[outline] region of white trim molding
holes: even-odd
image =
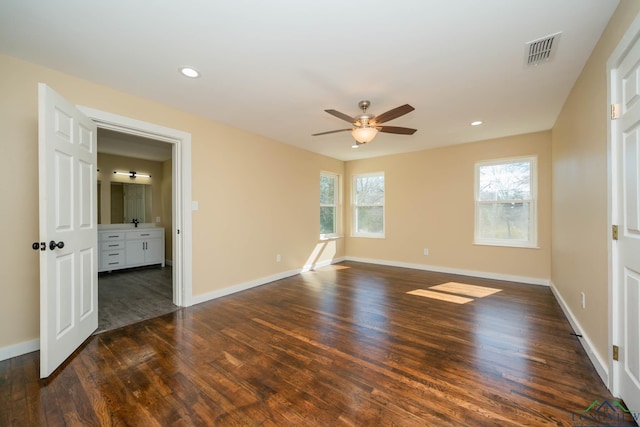
[[[608,364],[595,349],[592,342],[579,323],[557,289],[553,282],[549,284],[554,295],[570,324],[576,334],[582,336],[578,338],[591,362],[605,385],[609,385],[609,373]]]
[[[192,304],[198,304],[219,298],[267,284],[286,278],[310,271],[314,269],[327,266],[344,261],[345,257],[342,257],[313,264],[308,264],[301,268],[282,272],[250,281],[238,284],[204,294],[192,297]]]
[[[139,120],[83,106],[76,107],[95,122],[99,128],[112,130],[172,144],[172,168],[173,172],[172,181],[172,192],[174,196],[172,211],[173,219],[172,235],[174,260],[173,277],[173,303],[184,307],[192,305],[192,199],[191,150],[191,134],[186,132]]]
[[[516,282],[526,284],[546,286],[550,285],[549,279],[537,278],[479,271],[453,268],[434,266],[430,265],[409,263],[376,259],[353,257],[347,256],[344,260],[351,261],[389,266],[436,272],[476,277],[496,280]]]
[[[40,348],[40,342],[39,338],[27,341],[16,344],[0,348],[0,361],[6,360],[11,358],[16,357],[39,350]]]

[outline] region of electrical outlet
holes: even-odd
[[[278,254],[276,256],[276,262],[280,262],[281,260],[281,256],[282,255]]]
[[[584,310],[586,307],[586,297],[584,292],[581,292],[581,305]]]
[[[425,256],[429,255],[429,250],[428,248],[424,248],[423,252]]]

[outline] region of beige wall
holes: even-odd
[[[31,242],[38,240],[38,207],[37,82],[46,83],[73,103],[191,133],[192,137],[192,165],[193,199],[199,201],[199,210],[193,213],[193,292],[195,296],[302,267],[319,243],[319,176],[321,169],[343,174],[344,162],[321,156],[99,85],[62,73],[5,56],[0,55],[0,140],[1,147],[0,168],[3,172],[0,196],[12,209],[2,209],[3,238],[12,244],[0,246],[0,271],[4,272],[0,285],[0,324],[13,326],[0,328],[0,349],[39,338],[39,254],[31,249]],[[337,257],[344,256],[343,241],[339,240],[333,249]],[[282,262],[276,263],[276,254],[282,254]],[[316,260],[323,261],[327,255],[320,255]]]
[[[156,226],[162,226],[165,220],[162,209],[163,189],[162,185],[163,179],[163,165],[161,162],[102,153],[98,153],[98,169],[97,178],[101,183],[101,204],[101,212],[102,224],[111,224],[111,182],[142,184],[146,184],[151,185],[152,192],[151,199],[152,210],[151,215],[151,222],[155,223],[156,217],[161,217],[161,222]],[[151,178],[141,177],[137,177],[133,179],[127,176],[112,174],[115,171],[135,171],[142,173],[151,175]],[[171,221],[169,216],[166,220]]]
[[[345,175],[350,179],[355,174],[384,171],[385,175],[385,239],[346,237],[346,248],[348,256],[397,262],[459,269],[547,280],[550,275],[550,168],[551,140],[550,131],[385,157],[347,162]],[[538,159],[538,249],[474,245],[474,168],[477,161],[520,156],[536,155]],[[423,248],[429,248],[429,256],[423,256]],[[349,184],[345,200],[349,200]],[[350,218],[348,208],[345,217]]]
[[[606,62],[627,29],[640,10],[640,1],[622,0],[574,86],[552,130],[553,200],[552,280],[592,343],[602,360],[607,361],[608,347],[608,235],[607,130],[608,112]],[[586,292],[586,309],[581,309],[580,292]]]

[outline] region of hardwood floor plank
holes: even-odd
[[[573,426],[593,401],[614,400],[600,380],[548,287],[348,262],[296,276],[93,336],[49,381],[38,381],[38,352],[0,362],[0,425],[199,426],[472,426]],[[462,284],[430,290],[445,294],[466,291],[471,301],[461,304],[406,293],[416,289],[424,289],[451,282]],[[629,416],[617,425],[635,425]],[[498,289],[490,292],[473,286]]]

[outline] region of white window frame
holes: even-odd
[[[320,239],[327,239],[339,237],[340,228],[341,224],[340,219],[341,218],[340,211],[340,176],[334,173],[321,171],[320,176],[322,180],[322,177],[329,178],[334,180],[334,200],[332,204],[328,204],[320,203],[320,208],[325,207],[333,207],[335,211],[334,218],[334,233],[320,233]],[[318,225],[320,226],[320,222]]]
[[[481,245],[532,248],[537,248],[537,156],[523,156],[508,158],[483,161],[475,163],[475,182],[474,187],[475,209],[474,244]],[[520,163],[523,162],[529,162],[530,166],[530,199],[521,199],[494,201],[479,201],[480,191],[480,168],[487,166],[492,166],[513,163]],[[488,238],[480,236],[480,206],[486,204],[497,204],[519,203],[529,203],[529,240]]]
[[[353,175],[352,183],[351,200],[352,211],[351,234],[352,237],[381,238],[385,238],[386,222],[386,211],[385,207],[386,195],[386,180],[384,172],[376,172],[372,173],[358,174]],[[380,204],[365,204],[357,205],[357,196],[356,191],[357,187],[356,183],[358,178],[365,177],[372,177],[374,176],[381,176],[384,182],[383,193],[383,202]],[[360,207],[375,207],[380,205],[382,208],[382,232],[378,233],[362,232],[357,232],[357,209]]]

